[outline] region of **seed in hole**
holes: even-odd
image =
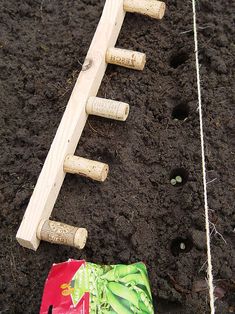
[[[178,186],[184,185],[188,180],[188,173],[186,169],[182,168],[177,168],[173,170],[170,175],[170,182],[173,186],[177,187]]]
[[[189,115],[190,109],[188,105],[184,103],[183,103],[181,104],[180,104],[174,107],[172,113],[172,119],[177,120],[185,120]]]
[[[190,252],[193,247],[193,242],[191,238],[189,237],[184,237],[186,238],[180,237],[176,237],[171,243],[171,253],[175,256],[177,256],[182,253],[186,253]]]
[[[180,52],[180,53],[173,55],[170,61],[170,66],[175,69],[179,66],[186,62],[188,60],[189,56],[188,54],[184,52]]]
[[[180,176],[176,176],[176,178],[175,179],[177,183],[182,183],[182,177]]]

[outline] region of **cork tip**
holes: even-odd
[[[129,114],[130,108],[129,109],[129,104],[125,104],[124,107],[124,111],[122,116],[120,120],[122,121],[126,121],[127,118]]]
[[[79,228],[76,232],[74,239],[74,247],[78,248],[79,249],[83,249],[85,246],[87,240],[88,234],[87,230],[84,228]]]
[[[143,54],[142,56],[142,60],[140,66],[140,70],[143,70],[145,66],[146,62],[146,54]]]
[[[108,164],[104,164],[103,168],[101,172],[100,179],[101,182],[104,182],[106,179],[108,175],[109,169],[109,168]]]
[[[162,1],[159,9],[158,19],[162,19],[164,17],[166,8],[166,4],[163,2]]]

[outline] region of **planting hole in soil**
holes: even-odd
[[[183,185],[188,181],[188,173],[186,169],[182,168],[175,168],[171,173],[170,177],[170,181],[171,185],[175,186],[175,187]]]
[[[178,237],[173,240],[172,239],[171,246],[171,252],[174,256],[178,256],[179,254],[186,253],[190,252],[193,247],[193,241],[188,237],[184,238],[182,237]]]
[[[175,69],[177,68],[188,60],[189,57],[187,53],[185,52],[180,52],[180,53],[173,55],[173,56],[170,61],[170,66]]]
[[[189,115],[190,109],[188,105],[184,103],[182,103],[178,105],[173,108],[172,114],[172,118],[175,120],[185,120]]]

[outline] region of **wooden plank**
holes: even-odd
[[[49,219],[65,176],[63,168],[64,161],[66,156],[74,153],[88,117],[85,110],[87,101],[90,96],[96,96],[106,69],[105,57],[107,49],[114,46],[118,37],[125,15],[123,8],[123,0],[106,0],[106,2],[101,18],[89,49],[84,65],[84,70],[80,73],[53,142],[50,149],[39,177],[16,237],[18,241],[22,246],[35,250],[38,248],[40,241],[36,235],[38,225],[42,219]]]

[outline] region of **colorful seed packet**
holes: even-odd
[[[81,260],[70,260],[63,263],[53,265],[51,269],[45,284],[41,307],[40,314],[65,314],[69,313],[84,314],[153,314],[154,312],[152,302],[152,297],[146,267],[143,263],[137,263],[130,265],[98,265]]]

